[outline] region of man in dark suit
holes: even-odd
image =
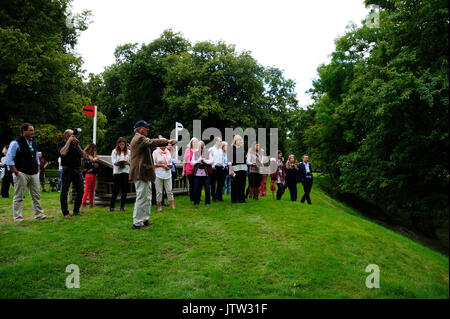
[[[304,194],[302,198],[301,197],[301,202],[304,203],[306,199],[309,205],[310,204],[311,204],[310,194],[313,182],[313,177],[311,165],[309,161],[308,162],[309,158],[307,154],[305,154],[304,156],[303,154],[303,159],[299,166],[299,172],[302,184],[303,184]]]

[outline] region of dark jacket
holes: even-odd
[[[306,169],[304,164],[303,161],[299,164],[299,173],[300,181],[302,182],[306,180],[307,178]],[[310,180],[313,181],[313,177],[311,164],[310,162],[306,163],[308,164],[310,172]]]
[[[150,181],[154,182],[156,177],[154,165],[150,147],[166,146],[170,142],[166,139],[150,139],[138,133],[136,133],[132,140],[130,144],[131,148],[130,153],[130,166],[129,179],[135,181],[135,180]]]
[[[208,176],[212,175],[213,171],[212,166],[211,164],[203,163],[198,163],[194,165],[194,169],[193,173],[195,177],[196,176],[197,170],[203,168],[205,169],[207,176]],[[210,154],[209,151],[205,150],[203,154],[203,156],[208,159]],[[195,153],[194,152],[193,157],[199,157],[199,154]]]
[[[97,163],[91,160],[90,159],[86,154],[83,158],[82,163],[83,171],[83,175],[86,174],[98,175],[100,169],[100,165]]]

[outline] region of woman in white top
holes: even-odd
[[[127,146],[127,140],[121,136],[117,141],[116,148],[112,151],[111,155],[111,159],[113,166],[113,177],[114,183],[113,194],[111,200],[110,207],[110,211],[113,212],[115,211],[115,202],[120,190],[121,192],[121,202],[120,211],[124,211],[124,208],[126,200],[129,183],[130,156],[130,151]]]
[[[170,151],[165,147],[157,147],[153,152],[153,159],[155,167],[155,173],[156,177],[155,182],[156,194],[156,198],[158,209],[156,210],[161,211],[162,209],[163,187],[165,190],[172,209],[175,209],[174,202],[174,198],[172,188],[172,159]]]

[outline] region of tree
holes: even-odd
[[[293,81],[284,79],[281,72],[275,68],[265,68],[257,63],[248,52],[236,53],[234,46],[223,43],[200,42],[193,46],[178,33],[166,29],[160,37],[147,45],[127,44],[116,48],[116,63],[103,72],[103,86],[98,95],[99,103],[110,120],[106,136],[108,140],[102,152],[110,151],[118,136],[132,137],[132,123],[143,118],[152,121],[151,134],[169,135],[176,121],[183,123],[187,129],[192,130],[192,120],[201,119],[203,127],[217,127],[224,133],[225,127],[267,127],[285,127],[288,108],[295,109],[297,106]],[[281,141],[285,130],[281,130]]]
[[[448,2],[439,0],[425,1],[412,0],[406,1],[366,1],[382,7],[380,29],[371,29],[365,26],[358,29],[354,28],[338,41],[330,64],[319,67],[319,79],[315,83],[312,92],[314,96],[315,123],[307,132],[307,141],[311,143],[314,154],[323,164],[327,163],[331,179],[342,191],[352,193],[381,207],[392,222],[409,226],[431,237],[436,237],[435,227],[438,223],[448,218],[448,183],[449,179],[448,156],[448,96],[449,90],[448,75]]]
[[[90,100],[83,95],[82,82],[81,58],[76,57],[73,51],[79,33],[87,29],[90,17],[90,11],[84,11],[71,19],[70,0],[61,0],[57,1],[45,0],[26,1],[12,0],[3,2],[0,11],[0,54],[2,58],[0,62],[0,103],[3,116],[0,120],[0,129],[1,143],[6,144],[19,134],[18,128],[24,122],[30,122],[35,125],[36,137],[39,147],[45,149],[53,159],[57,156],[53,139],[57,135],[45,136],[71,127],[83,125],[85,119],[80,118],[81,107]]]

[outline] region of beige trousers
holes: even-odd
[[[171,177],[167,179],[163,179],[156,177],[155,183],[156,193],[156,198],[157,202],[162,202],[163,191],[163,187],[166,191],[167,195],[169,201],[173,201],[174,199],[172,188],[172,179]]]
[[[143,226],[145,221],[146,221],[150,218],[151,206],[152,193],[151,186],[151,182],[149,181],[136,180],[134,181],[136,192],[136,199],[133,212],[133,224],[136,226]]]
[[[21,172],[16,176],[13,172],[14,187],[13,210],[13,215],[14,221],[23,221],[22,210],[22,206],[24,198],[24,192],[27,187],[32,200],[32,206],[34,213],[34,219],[41,219],[45,217],[43,209],[41,208],[40,193],[40,189],[39,172],[33,175],[29,175]]]

